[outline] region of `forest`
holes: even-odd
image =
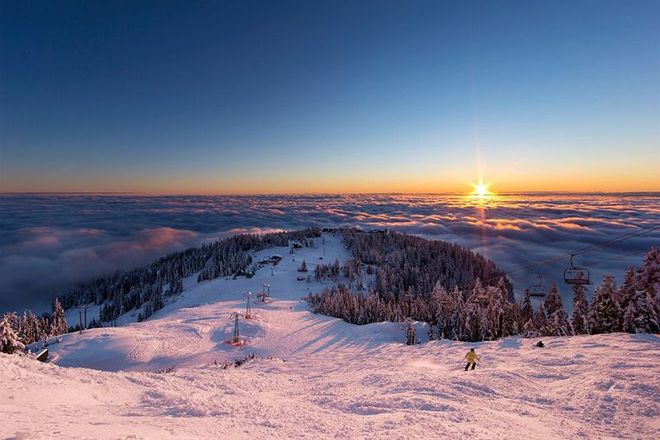
[[[453,244],[390,232],[376,234],[347,230],[343,240],[354,257],[341,266],[338,262],[317,266],[315,273],[316,279],[331,278],[336,283],[317,294],[312,294],[307,299],[316,312],[340,318],[357,325],[383,321],[421,321],[428,324],[429,340],[443,338],[466,341],[480,341],[515,335],[530,337],[621,332],[658,332],[660,311],[660,253],[656,247],[649,250],[639,270],[628,267],[622,286],[618,287],[613,276],[607,276],[595,289],[592,302],[588,303],[585,285],[572,285],[573,307],[570,316],[566,312],[558,286],[553,284],[544,300],[533,301],[528,290],[517,303],[507,278],[493,263],[470,251]],[[375,282],[364,283],[369,271]],[[365,284],[373,286],[365,291]]]
[[[364,231],[352,228],[336,230],[352,256],[341,265],[339,261],[315,265],[314,276],[317,280],[331,280],[331,286],[306,298],[315,312],[339,318],[354,324],[365,324],[384,321],[403,322],[423,322],[427,324],[429,340],[442,338],[465,341],[481,341],[516,335],[529,337],[626,332],[660,332],[660,250],[651,248],[638,269],[629,266],[622,284],[618,287],[613,276],[608,276],[596,287],[591,303],[587,299],[587,288],[583,285],[572,285],[572,313],[567,314],[558,286],[553,284],[543,300],[533,299],[528,291],[516,302],[511,284],[504,273],[493,262],[470,250],[449,242],[430,240],[391,231]],[[197,282],[228,276],[252,276],[259,263],[252,261],[251,253],[264,249],[283,246],[311,246],[312,239],[322,235],[318,228],[299,231],[237,235],[160,258],[148,266],[122,272],[81,285],[54,301],[52,314],[37,316],[30,311],[5,314],[0,321],[0,350],[10,352],[30,343],[79,329],[66,324],[64,308],[93,304],[101,305],[99,320],[93,319],[86,327],[100,326],[133,309],[139,309],[138,321],[146,319],[163,306],[167,299],[183,292],[183,278],[197,274]],[[298,271],[307,272],[307,264],[303,261]]]

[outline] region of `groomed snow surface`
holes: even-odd
[[[311,272],[324,251],[319,239],[315,248],[303,248],[291,256],[286,248],[258,252],[257,259],[277,254],[285,258],[272,271],[268,265],[250,279],[220,279],[197,284],[194,277],[185,281],[186,292],[147,321],[114,328],[101,328],[64,336],[60,344],[50,345],[52,364],[43,364],[25,357],[0,355],[0,438],[186,439],[191,438],[402,438],[566,439],[573,438],[660,438],[660,337],[620,334],[544,339],[546,349],[533,348],[533,340],[514,338],[474,344],[442,340],[413,346],[404,346],[405,331],[393,322],[358,326],[312,313],[299,298],[322,287],[316,282],[297,281],[297,267],[304,258]],[[245,309],[244,291],[260,291],[262,282],[271,284],[272,303],[253,303],[254,320],[240,321],[241,334],[246,343],[238,348],[225,343],[232,335],[231,313]],[[347,257],[338,238],[326,236],[324,263]],[[476,371],[465,372],[462,359],[469,347],[475,347],[482,360]],[[241,358],[252,353],[257,357],[239,367],[222,368],[223,361]],[[424,328],[420,325],[417,334],[425,340]]]

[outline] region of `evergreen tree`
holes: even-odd
[[[563,306],[562,300],[557,287],[556,284],[553,284],[545,301],[544,306],[546,313],[546,324],[543,330],[543,333],[548,336],[563,336],[571,334],[567,316]]]
[[[531,299],[529,289],[525,289],[525,293],[521,304],[520,311],[520,318],[523,328],[531,319],[532,321],[534,311],[531,303]]]
[[[406,338],[406,344],[409,345],[415,345],[416,340],[415,327],[412,321],[413,320],[407,319]]]
[[[651,320],[657,322],[660,320],[660,249],[653,247],[646,255],[644,261],[637,274],[635,284],[637,290],[641,290],[645,292],[647,297],[646,302],[650,310],[648,315]],[[641,301],[638,301],[638,307],[641,307]],[[654,333],[658,331],[656,326],[656,330],[652,330]]]
[[[652,299],[648,292],[641,290],[637,290],[634,297],[630,300],[624,313],[622,330],[631,333],[641,333],[645,332],[652,333],[657,333],[660,329],[660,321],[651,303]]]
[[[54,302],[53,317],[51,326],[50,331],[50,335],[55,336],[67,333],[68,329],[68,326],[64,315],[64,311],[58,298],[55,298]]]
[[[8,354],[11,354],[24,348],[24,344],[20,342],[18,336],[12,327],[9,314],[5,314],[0,322],[0,352]]]
[[[546,315],[543,303],[540,303],[538,308],[534,314],[533,321],[535,332],[540,335],[544,330],[547,322],[546,319]]]
[[[451,322],[451,313],[452,301],[446,290],[440,283],[436,283],[432,295],[432,313],[434,316],[434,321],[438,327],[438,332],[437,337],[440,339],[449,337]]]
[[[40,340],[41,336],[40,322],[32,311],[27,310],[23,313],[21,328],[22,334],[20,335],[22,341],[26,344],[30,344]]]
[[[629,303],[632,301],[635,296],[636,284],[635,270],[632,266],[628,266],[624,279],[624,281],[619,290],[618,293],[617,299],[621,308],[624,312],[628,307]]]
[[[533,319],[531,318],[524,324],[523,329],[523,336],[527,338],[530,338],[535,337],[539,334]]]
[[[622,331],[630,333],[637,333],[637,326],[636,319],[638,315],[638,311],[634,300],[630,300],[627,307],[624,310],[622,326]]]
[[[169,294],[170,295],[176,295],[183,292],[183,283],[181,278],[177,276],[175,277],[174,277],[170,283]],[[136,306],[138,305],[140,304],[136,304]]]
[[[428,338],[429,342],[436,340],[436,337],[434,331],[434,326],[432,322],[429,322],[428,325]]]
[[[462,292],[456,286],[450,295],[449,312],[449,322],[444,331],[447,338],[454,340],[463,340],[463,333],[465,325],[465,305]]]
[[[520,324],[520,308],[517,302],[507,304],[503,317],[502,337],[506,337],[515,335],[520,334],[521,330],[524,326]]]
[[[607,333],[621,331],[623,314],[617,300],[617,293],[614,278],[613,276],[605,276],[602,284],[597,287],[591,307],[589,318],[589,324],[592,334]]]
[[[582,285],[572,285],[573,297],[573,309],[571,315],[571,321],[570,321],[573,333],[577,335],[582,334],[589,334],[590,330],[588,325],[589,313],[589,305],[585,294],[586,288]]]

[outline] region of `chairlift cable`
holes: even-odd
[[[488,283],[499,278],[523,271],[546,265],[552,262],[561,260],[567,257],[586,254],[594,250],[605,246],[623,241],[639,236],[645,235],[656,230],[660,229],[660,224],[654,224],[654,225],[630,232],[602,243],[589,246],[573,252],[564,253],[553,257],[526,265],[514,270],[503,272],[497,276],[487,279],[481,281],[484,283]],[[457,286],[460,290],[471,287],[475,283],[474,281],[461,286]]]

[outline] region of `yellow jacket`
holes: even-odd
[[[473,363],[478,360],[480,360],[476,353],[472,351],[470,351],[466,354],[465,358],[469,363]]]

